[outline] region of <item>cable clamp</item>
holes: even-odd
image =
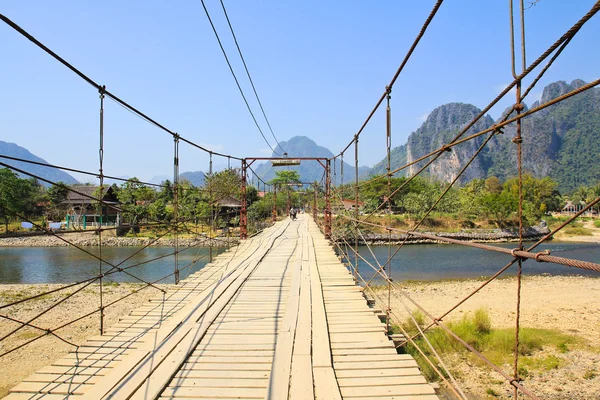
[[[518,251],[522,251],[522,249],[520,248],[514,248],[516,249],[511,249],[511,253],[512,257],[516,258],[520,258],[520,256],[516,255],[517,250]]]
[[[180,139],[180,135],[177,133],[173,133],[173,137],[174,141],[179,141]]]
[[[548,249],[545,250],[537,253],[536,254],[534,258],[536,262],[545,262],[542,260],[540,260],[540,257],[543,255],[550,255],[551,253],[552,252]]]
[[[504,126],[502,126],[498,127],[495,123],[492,127],[492,128],[496,135],[504,134]]]
[[[386,85],[385,88],[386,90],[386,94],[388,97],[389,98],[391,94],[392,90],[392,88],[391,87]]]
[[[446,152],[451,152],[452,150],[453,149],[446,144],[441,147],[441,151]]]
[[[515,138],[511,139],[512,143],[519,144],[523,142],[522,137],[513,137]]]
[[[520,112],[524,109],[524,105],[522,103],[519,103],[515,104],[513,108],[518,112]]]
[[[98,90],[101,98],[103,98],[105,94],[106,90],[106,86],[105,85],[101,85],[103,86],[100,86]]]

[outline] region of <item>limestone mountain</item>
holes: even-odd
[[[600,182],[600,88],[594,88],[538,112],[522,120],[523,152],[523,167],[525,172],[539,178],[549,176],[557,181],[561,190],[568,192],[581,185],[593,185]],[[421,127],[410,135],[406,144],[394,148],[391,153],[392,169],[398,168],[422,156],[439,148],[457,135],[481,110],[471,104],[449,103],[434,109]],[[511,140],[516,136],[516,122],[505,126],[503,134],[495,135],[461,178],[462,183],[477,178],[496,176],[502,179],[517,175],[517,147]],[[436,179],[448,182],[452,180],[485,139],[487,134],[473,140],[454,146],[450,152],[445,153],[428,168],[427,174]],[[545,87],[540,102],[535,102],[532,107],[536,107],[585,84],[583,80],[575,80],[569,84],[563,81],[553,83]],[[509,109],[496,122],[488,115],[481,118],[463,137],[490,127],[495,123],[502,121]],[[426,161],[422,161],[399,172],[398,176],[413,175]],[[371,169],[371,174],[384,174],[387,163],[385,158]]]
[[[202,187],[204,184],[205,175],[204,172],[200,171],[187,171],[189,172],[184,172],[179,175],[180,179],[184,179],[188,180],[191,184],[197,187]]]
[[[582,185],[593,185],[600,182],[600,103],[600,88],[594,88],[544,109],[524,119],[522,123],[523,149],[523,169],[536,177],[550,176],[559,183],[560,190],[568,192]],[[506,126],[504,135],[498,136],[498,140],[490,144],[491,164],[487,174],[503,178],[516,175],[516,146],[510,141],[516,134],[516,123]],[[532,103],[532,108],[544,103],[584,85],[584,81],[577,79],[568,84],[563,81],[553,83],[545,87],[540,102]]]
[[[19,161],[15,161],[3,158],[0,158],[0,161],[11,166],[15,167],[53,182],[61,181],[69,185],[78,183],[77,180],[67,173],[55,168],[51,168]],[[0,155],[2,155],[43,163],[47,163],[45,160],[33,154],[26,149],[14,143],[0,141]],[[22,178],[31,178],[28,174],[17,174]],[[50,186],[50,184],[46,182],[41,181],[39,182],[45,186]]]
[[[405,145],[395,147],[391,152],[391,164],[393,170],[421,157],[439,148],[453,139],[461,130],[468,123],[482,111],[470,104],[456,103],[450,103],[438,107],[431,112],[422,126],[410,135]],[[438,180],[450,181],[456,177],[461,168],[483,142],[484,138],[481,137],[455,147],[449,152],[445,153],[429,167],[427,174]],[[489,161],[488,151],[484,151],[467,170],[461,179],[463,182],[486,175]],[[489,115],[484,115],[474,126],[469,129],[465,135],[471,134],[487,128],[493,125],[494,121]],[[427,161],[422,161],[397,172],[397,176],[414,175]],[[387,158],[372,167],[370,174],[381,174],[386,172]]]
[[[285,149],[289,158],[302,157],[319,157],[330,158],[335,155],[328,149],[319,145],[309,138],[305,136],[295,136],[288,140],[280,142],[280,146],[276,147],[272,157],[278,157],[276,153],[283,154]],[[302,182],[308,182],[321,181],[325,169],[316,161],[303,161],[299,166],[279,167],[274,167],[269,163],[264,163],[260,164],[254,169],[259,177],[268,182],[275,177],[275,172],[279,169],[283,168],[298,171]],[[341,173],[342,167],[341,160],[336,159],[335,166],[332,162],[331,169],[332,184],[341,184]],[[344,181],[348,182],[355,177],[355,168],[344,161]],[[370,169],[367,167],[359,167],[359,175]]]

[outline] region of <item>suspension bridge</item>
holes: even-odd
[[[13,388],[6,400],[39,398],[60,399],[72,398],[93,399],[203,398],[228,399],[369,399],[373,398],[437,400],[433,389],[421,375],[416,363],[410,355],[398,354],[392,341],[387,337],[385,324],[377,316],[381,311],[369,307],[360,287],[339,259],[315,223],[305,214],[296,221],[284,220],[218,257],[201,270],[106,330],[104,335],[93,337],[65,357],[40,370]]]
[[[0,154],[0,165],[96,202],[102,215],[121,206],[103,201],[104,179],[126,180],[104,174],[104,100],[109,99],[173,138],[173,218],[168,221],[155,221],[137,226],[162,226],[173,239],[173,269],[156,281],[146,281],[132,272],[129,258],[116,262],[104,258],[102,235],[114,228],[100,227],[85,231],[98,234],[97,252],[81,247],[54,231],[3,205],[1,212],[32,224],[44,235],[54,236],[90,256],[98,265],[98,274],[53,290],[0,305],[0,318],[13,325],[0,338],[0,343],[27,327],[38,334],[11,348],[1,348],[0,359],[48,336],[74,346],[69,354],[34,373],[12,388],[7,399],[123,398],[316,399],[437,399],[438,395],[422,375],[413,357],[396,350],[412,344],[448,390],[448,394],[460,399],[468,398],[426,333],[434,329],[443,331],[504,381],[514,397],[540,398],[526,385],[519,371],[522,264],[527,261],[551,263],[600,273],[599,263],[560,257],[535,249],[600,202],[598,196],[557,228],[526,248],[523,242],[523,152],[522,119],[600,85],[598,79],[527,110],[522,102],[583,26],[600,10],[599,1],[534,61],[526,63],[524,3],[520,2],[521,68],[517,69],[513,4],[510,0],[511,83],[452,139],[433,151],[394,169],[391,160],[392,123],[391,91],[444,1],[437,0],[418,35],[364,123],[342,150],[331,158],[307,157],[302,161],[317,161],[323,168],[323,178],[315,184],[311,215],[301,214],[298,220],[280,219],[285,213],[277,204],[275,187],[262,180],[252,168],[252,162],[271,158],[239,157],[209,150],[155,120],[86,75],[3,14],[0,19],[84,81],[99,93],[99,171],[95,172],[27,160]],[[519,240],[515,249],[465,242],[420,231],[420,226],[496,134],[509,124],[516,126],[516,136],[511,140],[517,155]],[[209,175],[213,172],[213,156],[240,163],[239,244],[214,258],[211,247],[218,241],[214,219],[219,216],[212,203],[209,230],[210,262],[202,269],[181,280],[179,275],[202,257],[182,266],[177,256],[190,248],[179,244],[179,233],[191,232],[179,212],[179,197],[184,193],[179,181],[179,144],[209,154]],[[471,293],[448,306],[448,312],[435,316],[412,299],[392,277],[391,263],[407,241],[392,244],[392,232],[509,255],[512,259]],[[514,348],[511,371],[492,362],[445,323],[445,318],[513,266],[517,269]],[[468,160],[456,170],[450,183],[412,229],[393,228],[391,203],[412,180],[455,147],[478,138],[483,139]],[[161,293],[111,327],[104,324],[104,311],[130,295],[105,303],[101,284],[113,274],[124,274],[144,284],[143,288]],[[385,104],[386,174],[359,181],[359,142],[367,125]],[[99,308],[57,326],[39,324],[39,317],[93,284],[98,284]],[[246,198],[248,172],[273,193],[272,225],[252,237]],[[99,194],[92,196],[9,163],[15,161],[87,175],[99,179]],[[348,201],[332,181],[332,168],[354,156],[354,176],[345,182],[354,186],[354,208],[336,214],[337,225],[353,231],[353,238],[337,235],[332,204]],[[389,233],[387,260],[370,262],[362,255],[359,243],[365,229],[376,227]],[[412,335],[403,329],[403,336],[389,337],[391,324],[403,320],[390,303],[393,295],[423,313],[427,323],[413,321],[419,333]],[[73,343],[61,335],[61,329],[80,320],[98,315],[100,336],[91,337],[83,343]],[[59,291],[65,295],[46,310],[30,318],[14,318],[7,310]],[[367,215],[359,215],[360,191],[365,185],[379,179],[387,189],[378,207]],[[474,124],[514,89],[516,96],[511,110],[492,127],[474,132]],[[393,191],[390,179],[397,173],[410,169],[415,172]],[[252,112],[234,73],[239,90],[264,140],[268,142]],[[163,290],[155,283],[172,277],[175,285]],[[361,275],[359,262],[372,269],[372,277]],[[385,291],[373,290],[374,278],[384,283]],[[384,223],[375,223],[370,217],[383,212]],[[217,189],[209,185],[200,189],[212,196]],[[165,186],[137,181],[141,185],[161,188]],[[522,87],[525,78],[532,80],[528,87]],[[286,156],[272,159],[285,162]]]

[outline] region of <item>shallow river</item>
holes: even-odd
[[[510,256],[457,245],[449,245],[422,244],[404,246],[392,261],[392,276],[397,280],[430,280],[490,276],[511,260]],[[0,283],[62,283],[78,281],[96,276],[99,270],[99,261],[77,249],[66,247],[46,247],[18,248],[0,247]],[[167,257],[126,270],[132,274],[146,281],[154,281],[172,273],[174,269],[174,256],[166,256],[174,250],[170,247],[150,247],[122,264],[122,268],[163,256]],[[538,247],[540,250],[550,249],[553,255],[589,261],[600,262],[600,244],[555,242]],[[525,274],[579,275],[600,276],[599,273],[545,263],[528,261],[523,264]],[[182,278],[204,266],[208,258],[208,249],[189,249],[179,254],[179,266]],[[140,248],[130,247],[103,247],[103,257],[114,266],[134,253]],[[136,279],[121,272],[110,275],[107,279],[122,282],[136,282]],[[372,247],[374,252],[381,264],[385,261],[388,253],[387,246]],[[373,275],[372,270],[365,262],[360,262],[360,272],[366,279]],[[361,247],[361,255],[367,259],[373,260],[366,247]],[[508,248],[515,248],[514,243],[496,245]],[[511,267],[506,273],[514,275],[517,267]],[[173,283],[173,275],[161,282]],[[104,272],[112,267],[107,264],[103,264]],[[96,253],[98,248],[93,247],[86,250]],[[215,254],[223,250],[214,249]]]
[[[512,260],[512,256],[459,245],[431,244],[405,245],[393,259],[391,275],[395,280],[433,280],[492,276]],[[563,242],[550,242],[537,247],[534,252],[550,249],[552,255],[600,263],[600,244]],[[600,273],[548,263],[540,263],[529,260],[523,263],[523,273],[529,275],[539,275],[543,274],[558,275],[580,275],[600,277]],[[380,265],[386,262],[388,255],[388,246],[371,247]],[[361,260],[359,264],[359,270],[362,276],[369,279],[375,272],[369,265]],[[361,245],[360,254],[372,264],[377,266],[367,248]],[[492,245],[511,249],[517,247],[517,243],[492,244]],[[516,275],[517,269],[516,264],[503,273],[505,275]],[[524,243],[525,248],[534,243]],[[392,246],[392,255],[396,248]]]

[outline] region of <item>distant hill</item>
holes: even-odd
[[[191,184],[197,187],[199,187],[203,185],[205,176],[204,172],[200,171],[191,171],[189,172],[184,172],[179,175],[180,179],[184,179],[188,180]]]
[[[53,182],[61,181],[69,185],[79,183],[77,180],[67,173],[58,169],[46,167],[19,161],[16,161],[0,158],[0,161],[13,167],[18,168]],[[3,155],[43,163],[48,163],[45,160],[33,154],[26,149],[16,144],[2,141],[0,141],[0,155]],[[30,176],[23,174],[17,174],[22,178],[30,178]],[[48,183],[41,181],[39,182],[45,186],[51,186]]]
[[[276,147],[275,151],[280,154],[284,153],[284,148],[289,158],[304,157],[319,157],[330,158],[335,155],[328,149],[319,145],[309,138],[305,136],[297,136],[285,141],[280,142],[281,147]],[[288,169],[298,171],[302,182],[309,182],[320,181],[323,176],[324,168],[316,161],[303,161],[300,166],[280,167],[272,167],[270,163],[263,163],[254,168],[258,176],[267,182],[275,177],[275,172],[279,169]],[[355,177],[354,167],[344,161],[344,181],[348,182]],[[335,171],[338,185],[341,181],[341,160],[337,159],[335,165]],[[359,174],[364,173],[370,169],[367,167],[359,167]],[[332,183],[334,183],[334,166],[332,162],[331,169]],[[270,156],[278,157],[275,152]]]
[[[523,119],[522,126],[523,148],[523,167],[525,172],[539,178],[549,176],[558,182],[560,191],[569,192],[581,185],[593,185],[600,182],[600,88],[594,88]],[[406,144],[394,148],[391,153],[393,170],[437,149],[455,137],[463,127],[482,111],[473,105],[460,103],[450,103],[438,107],[432,111],[422,126],[410,135]],[[505,126],[503,134],[494,136],[486,147],[467,170],[461,179],[463,183],[472,179],[496,176],[503,180],[516,175],[516,145],[510,141],[516,134],[516,123]],[[448,182],[452,180],[485,139],[486,134],[473,140],[456,146],[436,160],[427,170],[427,174],[439,180]],[[536,107],[585,84],[583,80],[575,80],[569,84],[563,81],[553,83],[545,87],[540,103],[536,102],[531,107]],[[490,127],[502,120],[508,109],[496,122],[488,115],[484,116],[469,130],[465,136]],[[397,176],[413,175],[424,165],[424,161],[400,171]],[[387,163],[385,158],[371,168],[370,174],[384,174]]]
[[[205,176],[204,172],[200,171],[189,171],[187,172],[180,173],[180,180],[184,179],[190,182],[193,186],[199,187],[203,185]],[[173,179],[173,176],[159,175],[161,176],[155,176],[150,179],[149,183],[160,184],[167,180],[172,183]]]

